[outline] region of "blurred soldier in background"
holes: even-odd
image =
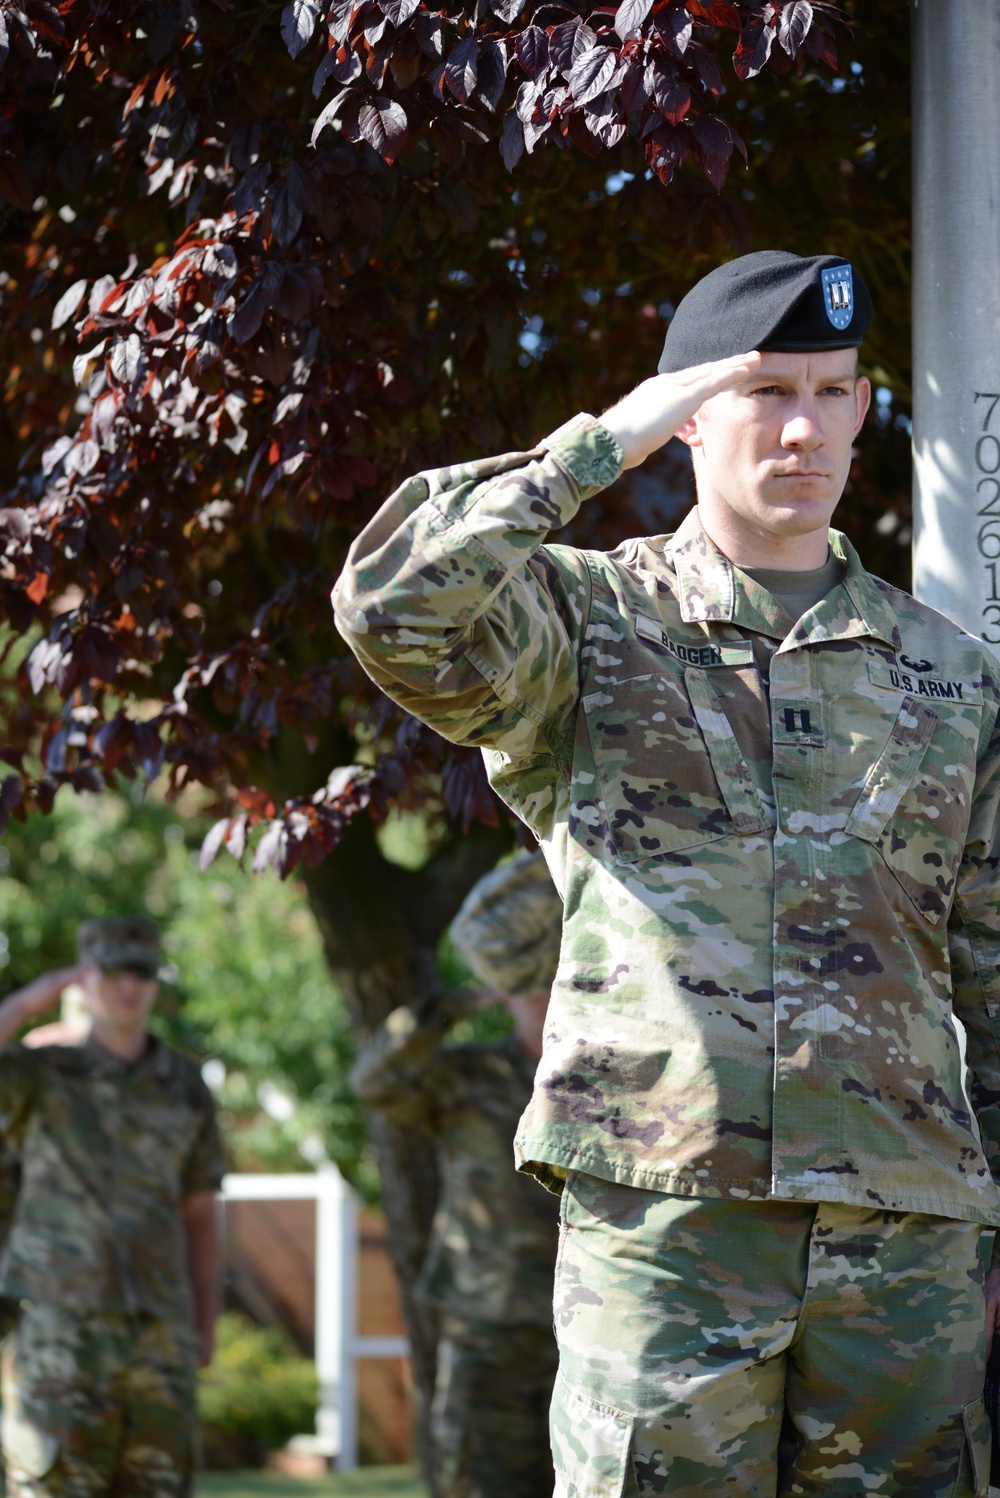
[[[9,1498],[88,1498],[115,1493],[135,1498],[181,1498],[191,1492],[196,1445],[195,1368],[211,1359],[218,1276],[214,1195],[224,1168],[212,1101],[195,1065],[149,1034],[148,1017],[158,995],[159,933],[148,920],[116,918],[85,922],[78,932],[79,966],[46,973],[0,1003],[0,1129],[5,1147],[20,1158],[20,1180],[13,1220],[0,1260],[0,1295],[20,1308],[2,1363],[2,1442]],[[49,1009],[71,982],[83,984],[90,1024],[49,1025],[20,1045],[8,1044],[25,1022]]]
[[[352,1079],[361,1100],[400,1122],[429,1129],[437,1142],[441,1189],[427,1256],[416,1291],[440,1307],[441,1331],[432,1421],[438,1475],[447,1498],[550,1498],[554,1482],[546,1421],[557,1359],[551,1324],[552,1284],[558,1233],[557,1202],[514,1169],[513,1140],[518,1120],[530,1097],[534,1071],[541,1053],[545,1012],[558,958],[562,906],[540,854],[525,854],[485,876],[472,890],[451,929],[457,952],[490,992],[451,994],[394,1010],[359,1058]],[[514,1021],[514,1034],[493,1044],[446,1044],[447,1031],[459,1018],[500,999]]]

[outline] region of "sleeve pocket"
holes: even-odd
[[[554,1498],[633,1498],[636,1488],[631,1456],[634,1417],[612,1407],[595,1401],[581,1392],[570,1387],[560,1374],[554,1388],[551,1410],[551,1438],[556,1481]]]

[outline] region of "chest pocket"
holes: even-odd
[[[768,819],[719,698],[706,672],[688,667],[683,678],[652,673],[633,677],[584,696],[583,703],[590,746],[604,804],[609,848],[616,861],[632,863],[683,850],[734,834],[746,835],[770,830]]]
[[[845,827],[846,833],[875,845],[886,866],[917,910],[933,925],[950,911],[956,873],[966,838],[975,772],[973,748],[964,736],[941,721],[938,712],[910,697],[905,697],[886,745],[872,768]]]

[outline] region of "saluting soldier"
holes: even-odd
[[[9,1498],[183,1498],[191,1492],[197,1446],[195,1398],[196,1367],[211,1360],[218,1280],[215,1205],[223,1164],[213,1102],[196,1066],[151,1035],[147,1023],[158,993],[159,932],[150,921],[125,917],[87,921],[78,930],[79,966],[48,972],[0,1003],[0,1131],[21,1165],[14,1219],[0,1258],[0,1294],[21,1308],[2,1358],[2,1444]],[[73,981],[83,985],[89,1022],[83,1029],[57,1024],[29,1033],[28,1044],[8,1044],[26,1022],[47,1011]]]
[[[838,256],[767,251],[738,258],[702,278],[676,309],[658,371],[599,419],[580,414],[529,451],[449,467],[408,479],[358,538],[334,595],[338,626],[379,686],[450,739],[483,747],[494,788],[537,834],[565,905],[564,940],[535,1091],[517,1138],[520,1166],[562,1193],[564,1237],[555,1284],[560,1363],[551,1423],[560,1495],[983,1494],[990,1440],[981,1402],[985,1330],[996,1318],[998,1270],[983,1280],[978,1255],[981,1226],[1000,1222],[1000,964],[998,694],[993,658],[952,622],[868,573],[844,535],[829,529],[871,395],[856,354],[872,304],[857,269]],[[692,449],[698,503],[675,534],[627,541],[610,554],[546,543],[581,504],[676,435]]]
[[[513,1140],[519,1118],[530,1098],[534,1071],[541,1053],[544,1018],[558,957],[562,906],[541,855],[526,853],[484,876],[469,894],[451,928],[454,946],[485,990],[476,994],[462,991],[394,1010],[359,1057],[351,1079],[360,1098],[401,1124],[426,1129],[436,1144],[441,1185],[428,1250],[415,1290],[441,1313],[436,1382],[431,1414],[436,1473],[445,1498],[550,1498],[554,1479],[546,1424],[558,1353],[552,1331],[552,1287],[558,1232],[556,1205],[514,1169]],[[505,1040],[484,1044],[449,1042],[448,1032],[458,1020],[499,999],[513,1018],[513,1031]]]

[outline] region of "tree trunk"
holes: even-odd
[[[404,870],[383,858],[369,817],[357,818],[336,850],[318,869],[304,873],[309,900],[320,930],[330,970],[346,1002],[359,1043],[364,1044],[395,1006],[423,998],[437,987],[435,956],[440,937],[473,882],[491,867],[509,844],[509,832],[478,825],[466,836],[454,836],[419,873]],[[439,1189],[434,1150],[429,1138],[400,1128],[374,1112],[370,1118],[390,1236],[390,1248],[400,1285],[411,1348],[417,1400],[416,1420],[418,1452],[432,1493],[439,1494],[429,1436],[429,1416],[436,1362],[437,1319],[431,1308],[414,1299],[411,1291],[424,1258]]]

